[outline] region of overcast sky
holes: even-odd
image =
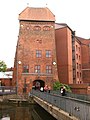
[[[13,67],[15,54],[17,41],[18,38],[19,28],[18,14],[24,9],[27,7],[27,3],[29,3],[29,6],[32,7],[48,7],[53,13],[56,17],[56,22],[59,23],[64,23],[68,24],[68,25],[72,30],[76,31],[76,35],[80,37],[86,38],[86,39],[90,38],[90,0],[0,0],[0,60],[2,60],[6,63],[8,67]]]

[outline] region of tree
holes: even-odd
[[[62,85],[59,81],[56,81],[53,85],[53,89],[56,90],[60,90],[60,89]]]
[[[6,66],[5,62],[0,60],[0,72],[5,72],[7,68],[7,64]]]
[[[60,90],[61,87],[65,86],[65,90],[68,92],[71,92],[70,86],[66,85],[68,84],[63,84],[58,81],[56,81],[53,86],[53,89],[56,90]]]

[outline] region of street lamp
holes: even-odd
[[[56,65],[56,62],[54,60],[53,65]]]

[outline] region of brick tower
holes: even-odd
[[[18,93],[28,93],[32,88],[32,86],[36,86],[37,89],[41,87],[41,86],[44,87],[47,83],[47,85],[52,87],[54,82],[57,80],[58,80],[57,67],[56,55],[55,36],[55,17],[52,13],[48,8],[36,8],[28,7],[22,11],[19,15],[19,20],[20,24],[19,35],[17,45],[15,58],[14,65],[14,73],[13,80],[17,87]]]

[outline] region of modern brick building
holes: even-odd
[[[17,44],[15,60],[14,69],[14,84],[18,85],[17,86],[18,92],[29,92],[32,87],[32,86],[36,86],[38,88],[43,87],[46,85],[53,87],[52,86],[54,81],[58,80],[57,67],[56,55],[55,36],[55,17],[51,11],[47,8],[31,8],[27,7],[26,9],[22,11],[19,15],[19,20],[20,24],[19,35]]]
[[[89,93],[88,90],[88,84],[90,84],[90,40],[85,39],[75,36],[75,31],[74,31],[66,24],[61,24],[55,23],[55,17],[51,11],[47,8],[34,8],[28,7],[22,11],[19,15],[19,20],[20,26],[18,39],[15,58],[14,64],[13,85],[17,85],[18,92],[28,92],[33,88],[31,87],[36,86],[38,88],[43,87],[47,85],[52,87],[54,82],[58,80],[62,83],[71,85],[74,92],[81,93],[85,93],[85,94]]]
[[[90,85],[90,40],[75,36],[75,31],[71,31],[73,30],[66,24],[55,24],[55,35],[56,45],[57,61],[58,73],[60,82],[63,83],[71,85],[73,92],[78,93],[90,94],[89,83]]]
[[[59,79],[61,83],[70,84],[74,83],[73,82],[73,74],[72,70],[73,72],[72,65],[72,32],[70,28],[65,24],[55,24],[55,33],[56,43],[56,47],[57,59],[58,71]]]
[[[86,39],[78,37],[78,38],[81,43],[81,47],[82,61],[82,77],[83,83],[89,83],[90,85],[90,39]]]
[[[81,54],[82,56],[81,51],[81,43],[77,37],[75,36],[75,32],[71,30],[71,28],[66,24],[56,24],[55,30],[56,42],[56,48],[57,58],[58,70],[59,78],[62,83],[71,84],[78,84],[83,83],[82,80],[82,65]]]

